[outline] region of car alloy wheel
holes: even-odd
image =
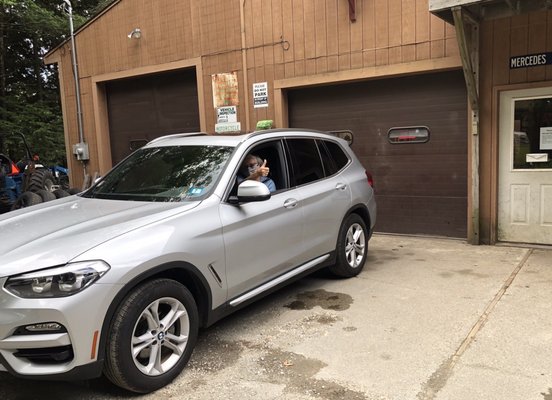
[[[352,213],[345,218],[339,231],[336,248],[336,263],[328,268],[335,276],[346,278],[356,276],[362,271],[367,256],[368,248],[367,237],[368,239],[368,232],[365,221],[358,214]]]
[[[166,385],[179,375],[189,360],[196,342],[199,324],[199,318],[196,303],[190,291],[180,283],[172,279],[158,278],[144,283],[131,290],[129,294],[120,302],[109,327],[109,332],[106,345],[105,375],[115,384],[125,389],[139,393],[149,393]]]
[[[364,230],[358,223],[354,223],[354,224],[350,226],[347,232],[346,246],[345,251],[347,261],[349,265],[353,268],[358,268],[361,264],[363,262],[366,244]]]
[[[134,363],[141,372],[149,376],[157,376],[173,368],[184,353],[188,339],[190,328],[190,323],[186,309],[180,301],[174,298],[167,297],[156,300],[147,306],[136,322],[131,340],[132,352]]]

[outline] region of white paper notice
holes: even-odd
[[[540,150],[552,150],[552,127],[541,127],[540,130]]]

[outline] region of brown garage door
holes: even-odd
[[[364,165],[374,176],[378,209],[377,232],[437,235],[456,237],[466,237],[467,219],[467,96],[461,71],[439,73],[332,86],[327,86],[295,90],[288,93],[290,127],[326,130],[352,129],[354,136],[353,149]],[[431,138],[425,143],[404,142],[399,144],[390,144],[387,131],[395,127],[411,127],[424,126],[429,128]]]
[[[113,164],[117,163],[137,148],[156,137],[174,133],[193,132],[200,130],[196,76],[195,69],[189,69],[109,82],[106,87],[108,106],[111,148]]]

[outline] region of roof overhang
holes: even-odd
[[[468,14],[478,20],[485,20],[501,18],[537,11],[546,10],[552,10],[552,0],[429,0],[429,12],[454,25],[454,19],[452,9],[456,7],[461,7],[464,14]]]

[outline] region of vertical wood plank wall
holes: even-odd
[[[498,99],[500,90],[504,90],[552,85],[552,66],[543,66],[515,69],[509,69],[509,57],[552,51],[552,12],[542,11],[508,18],[486,21],[481,24],[480,69],[480,214],[481,221],[480,236],[484,243],[494,243],[496,239],[497,223],[498,159],[498,144],[499,130]]]
[[[99,75],[125,71],[200,57],[203,76],[203,93],[207,130],[213,131],[216,117],[212,99],[211,74],[238,70],[240,89],[240,105],[238,109],[238,119],[245,128],[245,107],[249,107],[252,128],[259,119],[275,119],[273,80],[314,75],[457,56],[458,51],[453,27],[428,12],[428,0],[356,0],[356,22],[349,21],[349,6],[346,0],[120,0],[76,34],[86,140],[90,146],[91,157],[89,172],[97,171],[98,152],[106,150],[98,148],[94,133],[96,128],[92,98],[92,78]],[[71,145],[78,142],[74,88],[69,43],[58,49],[51,57],[59,61],[62,73],[66,134]],[[244,99],[240,15],[243,11],[245,18],[246,68],[248,84],[267,81],[269,86],[269,107],[253,109],[252,101]],[[135,28],[140,28],[143,36],[139,39],[130,39],[126,36]],[[80,164],[70,157],[69,166],[73,171],[81,169]],[[74,184],[81,184],[81,173],[73,173]]]

